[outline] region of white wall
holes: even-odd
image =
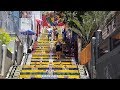
[[[32,30],[31,29],[31,18],[20,18],[20,23],[19,21],[20,27],[20,31]]]

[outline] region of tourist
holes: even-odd
[[[59,36],[58,30],[56,27],[55,32],[55,40],[58,40],[58,34]]]
[[[53,30],[53,40],[55,40],[55,31],[56,29],[54,25]]]
[[[56,47],[56,51],[57,59],[60,59],[61,58],[62,46],[62,42],[61,44],[60,40],[58,40],[55,45]]]
[[[66,39],[66,29],[64,28],[62,32],[63,40],[65,43]]]
[[[48,30],[48,42],[50,40],[51,42],[52,34],[52,29],[50,25],[50,28],[46,29]]]

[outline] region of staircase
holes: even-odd
[[[38,44],[36,50],[32,52],[32,56],[29,64],[23,65],[21,69],[20,70],[20,74],[18,74],[17,78],[22,79],[30,79],[34,78],[41,79],[80,79],[80,74],[79,69],[77,64],[76,66],[76,62],[72,59],[74,58],[70,57],[66,59],[62,58],[61,60],[57,60],[56,57],[55,51],[54,53],[53,51],[54,45],[56,41],[48,41],[47,34],[48,33],[43,33],[40,35],[40,39],[38,40]],[[59,35],[59,39],[62,39],[62,35]]]

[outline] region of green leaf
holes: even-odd
[[[2,44],[6,44],[7,45],[12,39],[8,33],[6,32],[1,32],[0,35],[0,39],[2,42]]]

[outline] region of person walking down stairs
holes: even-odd
[[[59,36],[58,29],[56,27],[54,32],[55,40],[58,40],[58,34]]]
[[[61,44],[60,40],[58,40],[55,45],[56,47],[56,51],[57,59],[60,59],[61,58],[62,46],[62,42]]]
[[[50,40],[51,42],[52,34],[52,28],[51,27],[47,29],[48,31],[48,42]]]

